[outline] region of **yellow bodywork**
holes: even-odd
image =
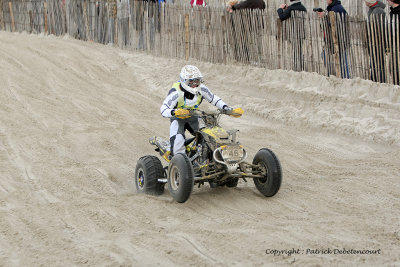
[[[170,161],[169,157],[171,153],[172,152],[169,151],[165,152],[162,156],[167,162],[171,162]]]
[[[206,128],[201,131],[205,133],[208,135],[209,135],[215,139],[217,143],[223,143],[224,141],[229,138],[229,135],[226,130],[220,127],[216,126],[217,127],[210,128]],[[221,139],[226,139],[224,140]]]
[[[226,130],[220,127],[216,126],[217,127],[209,128],[205,128],[201,130],[201,131],[210,136],[214,138],[217,143],[224,143],[229,137],[229,135]],[[165,151],[160,148],[160,151],[163,158],[168,162],[170,162],[170,156],[171,152],[169,151]],[[196,150],[196,146],[194,146],[194,140],[193,142],[187,145],[186,148],[186,152]],[[156,138],[155,137],[149,141],[151,142],[149,143],[155,144],[156,142],[155,143]],[[204,167],[206,166],[201,166]]]

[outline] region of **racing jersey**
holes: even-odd
[[[168,95],[165,99],[160,109],[161,115],[164,117],[169,118],[173,117],[171,113],[173,109],[182,108],[196,109],[201,102],[203,98],[213,105],[220,109],[227,105],[221,100],[221,98],[211,92],[204,84],[200,84],[199,92],[195,95],[191,94],[186,91],[180,86],[180,82],[174,84],[172,89],[169,91]]]

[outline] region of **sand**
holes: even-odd
[[[0,266],[174,266],[203,266],[320,265],[400,265],[400,87],[357,79],[346,80],[309,73],[301,73],[244,66],[219,65],[201,62],[165,58],[62,37],[0,32]],[[283,183],[277,195],[266,199],[257,190],[252,181],[240,181],[237,188],[211,188],[207,185],[196,189],[185,204],[174,203],[168,191],[159,197],[137,194],[133,178],[137,160],[144,155],[158,155],[147,141],[151,135],[169,136],[169,121],[160,115],[159,108],[170,87],[177,79],[181,67],[187,63],[197,65],[205,76],[206,85],[232,107],[242,107],[246,113],[240,118],[222,118],[223,127],[240,129],[239,137],[252,158],[259,149],[265,147],[272,149],[280,159],[283,171]],[[208,103],[202,103],[203,108],[212,109]]]

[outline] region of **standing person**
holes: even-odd
[[[342,29],[341,34],[337,30],[337,36],[332,36],[332,29],[329,15],[324,22],[326,23],[325,27],[328,31],[324,33],[325,39],[325,46],[322,56],[326,65],[327,59],[329,55],[335,55],[334,47],[334,43],[333,38],[337,37],[339,48],[339,56],[340,76],[343,78],[350,78],[349,68],[348,61],[348,54],[349,40],[348,31],[346,25],[346,20],[347,12],[343,6],[342,7],[341,1],[335,0],[327,0],[327,12],[333,12],[339,15],[336,21],[336,25],[338,25],[338,20],[340,20],[344,28]],[[325,12],[316,12],[320,18],[325,18]],[[330,70],[328,65],[328,75],[335,70]],[[340,38],[341,35],[345,38]],[[336,29],[339,30],[339,28]]]
[[[399,64],[399,54],[400,44],[394,40],[396,40],[399,38],[400,18],[400,0],[388,0],[388,4],[390,5],[390,32],[392,43],[391,41],[390,47],[390,51],[392,51],[392,60],[393,64],[391,69],[393,70],[393,76],[394,84],[400,85],[400,80],[399,71],[400,73]]]
[[[385,10],[384,10],[386,6],[383,2],[376,0],[364,0],[365,4],[368,8],[368,17],[370,20],[372,14],[373,15],[380,15],[385,16]]]
[[[295,28],[293,38],[295,38],[297,42],[291,42],[292,46],[293,60],[293,70],[300,71],[304,70],[304,64],[305,60],[304,59],[302,50],[303,46],[303,40],[305,37],[303,34],[301,37],[300,33],[305,33],[304,24],[304,20],[301,21],[297,20],[294,26]],[[304,5],[300,1],[296,0],[290,0],[292,5],[281,4],[277,10],[278,15],[280,20],[283,21],[291,17],[293,12],[297,11],[298,12],[308,12]]]
[[[236,1],[229,1],[228,4],[228,10],[231,14],[234,10],[247,9],[260,9],[264,10],[265,8],[265,2],[262,0],[245,0],[240,2]]]
[[[262,17],[258,17],[254,21],[251,16],[248,19],[250,28],[245,26],[246,14],[241,14],[240,18],[236,23],[233,17],[230,18],[231,20],[233,40],[234,56],[236,61],[241,61],[245,63],[250,63],[252,58],[249,52],[249,48],[247,43],[251,39],[252,35],[256,35],[258,38],[254,53],[257,61],[260,62],[262,59],[262,41],[260,37],[262,33],[261,27],[256,26],[260,24],[263,25]],[[227,9],[230,14],[234,11],[246,9],[257,10],[257,9],[264,10],[266,6],[264,0],[246,0],[238,2],[237,0],[230,0],[228,3]],[[255,29],[252,32],[251,28]]]
[[[205,7],[206,5],[206,1],[204,0],[191,0],[190,3],[191,7],[197,6],[201,6]]]
[[[327,10],[328,12],[332,11],[336,13],[339,13],[345,15],[347,14],[347,12],[343,6],[342,7],[341,1],[337,0],[327,0]],[[320,18],[323,18],[325,14],[324,12],[317,12]]]
[[[226,110],[228,114],[232,114],[233,109],[226,105],[218,96],[213,94],[203,83],[203,76],[197,67],[190,65],[186,65],[181,69],[179,82],[173,84],[172,88],[161,106],[160,111],[162,116],[171,119],[170,132],[171,156],[175,155],[178,153],[185,153],[185,148],[184,144],[185,138],[185,131],[187,130],[193,135],[199,128],[199,122],[197,116],[191,117],[190,114],[190,110],[197,109],[205,98],[210,103],[220,109]]]
[[[372,36],[367,36],[368,40],[368,50],[370,55],[371,77],[372,81],[386,83],[385,66],[385,60],[384,62],[386,44],[385,39],[385,33],[384,28],[385,26],[383,20],[386,15],[385,10],[386,5],[380,1],[376,0],[364,0],[365,4],[368,8],[368,17],[369,23],[367,24],[371,29],[369,32],[367,29],[367,33],[371,32],[371,34],[376,33]]]
[[[306,8],[305,7],[301,2],[302,1],[294,0],[290,0],[291,4],[289,6],[286,4],[281,4],[277,10],[278,15],[280,20],[283,21],[291,17],[291,15],[292,11],[296,11],[307,12]]]
[[[390,9],[390,15],[392,21],[393,15],[400,15],[400,0],[388,0],[388,4],[391,6]]]

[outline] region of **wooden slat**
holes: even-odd
[[[5,30],[4,20],[3,15],[3,0],[0,0],[0,30]]]
[[[11,28],[14,33],[15,30],[15,26],[14,17],[12,5],[12,2],[9,2],[9,9],[11,21]]]

